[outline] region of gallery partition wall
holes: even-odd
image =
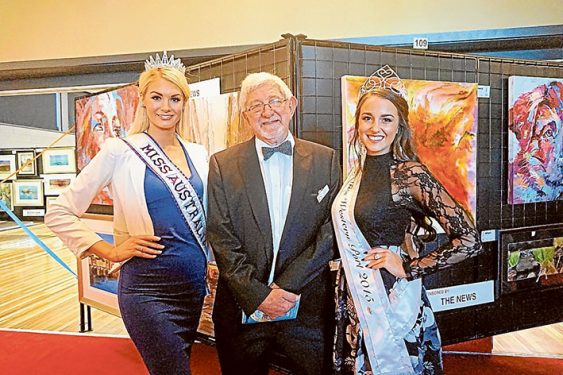
[[[482,235],[485,253],[423,280],[427,289],[436,290],[473,285],[484,285],[491,290],[491,298],[443,309],[436,314],[445,344],[557,322],[563,320],[563,307],[558,301],[563,300],[563,267],[555,260],[563,260],[563,217],[563,201],[557,197],[527,197],[521,202],[514,199],[517,181],[509,152],[510,146],[520,136],[509,130],[511,99],[508,91],[514,92],[522,83],[513,77],[533,77],[559,79],[563,78],[563,63],[503,59],[441,52],[379,47],[369,45],[311,40],[301,36],[288,35],[279,41],[190,66],[186,69],[189,83],[220,78],[221,93],[234,93],[240,90],[240,85],[247,73],[265,71],[279,75],[294,92],[299,104],[292,125],[293,132],[299,137],[335,148],[340,153],[344,166],[347,146],[343,128],[351,107],[343,103],[343,87],[354,84],[354,77],[366,77],[385,64],[396,70],[401,78],[410,82],[409,90],[416,94],[416,86],[428,91],[435,84],[444,105],[453,96],[463,97],[456,102],[468,110],[461,116],[451,116],[443,129],[430,129],[425,142],[430,149],[435,142],[446,142],[469,145],[466,157],[469,173],[467,178],[473,190],[469,195],[468,206]],[[97,72],[89,70],[83,75],[52,77],[44,77],[50,81],[93,78],[93,83],[107,72],[101,66]],[[562,139],[553,134],[561,130],[561,121],[554,121],[545,127],[553,130],[536,136],[549,143],[549,139]],[[113,82],[130,82],[134,71],[116,73]],[[453,122],[465,124],[467,131],[451,135]],[[443,162],[446,166],[444,173],[455,172],[461,167]],[[18,82],[0,82],[0,87],[19,88]],[[427,250],[435,248],[444,238],[439,236],[436,243],[429,244]],[[474,294],[470,288],[461,297],[471,299]],[[139,72],[143,65],[139,62],[134,68]],[[470,116],[472,122],[467,126],[466,116]],[[32,78],[41,84],[42,77]],[[34,85],[29,81],[23,80],[25,85]],[[534,165],[538,162],[527,160]]]
[[[437,312],[437,317],[445,344],[562,321],[563,307],[553,302],[563,299],[563,274],[544,275],[518,281],[512,280],[508,274],[509,257],[521,249],[527,250],[533,247],[551,246],[556,238],[563,237],[563,201],[559,199],[534,203],[510,204],[508,199],[509,189],[508,144],[509,140],[508,119],[509,106],[508,89],[509,76],[563,78],[563,64],[559,63],[495,58],[447,53],[378,47],[368,45],[312,40],[297,36],[290,36],[275,43],[189,67],[188,76],[192,82],[220,77],[222,93],[239,91],[242,79],[250,72],[267,71],[278,75],[288,84],[300,102],[292,129],[299,137],[335,148],[343,155],[343,128],[341,76],[368,76],[383,65],[390,65],[402,79],[476,84],[480,86],[477,104],[476,163],[476,222],[486,250],[482,255],[425,279],[426,289],[434,289],[494,280],[494,302]]]

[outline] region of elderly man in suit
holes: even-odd
[[[277,76],[267,73],[254,73],[247,76],[242,84],[239,100],[241,113],[256,135],[250,140],[213,155],[211,159],[208,189],[208,237],[214,251],[220,273],[213,316],[218,353],[223,374],[267,374],[272,352],[282,352],[287,358],[290,369],[296,374],[321,374],[330,373],[333,320],[333,289],[330,276],[329,263],[334,254],[330,209],[339,187],[340,175],[337,156],[334,150],[318,144],[294,138],[288,128],[297,105],[297,100],[283,81]]]

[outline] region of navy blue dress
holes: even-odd
[[[185,221],[174,199],[165,185],[150,169],[146,168],[144,183],[145,192],[148,209],[154,228],[155,235],[161,237],[160,243],[165,246],[162,253],[154,259],[147,259],[135,257],[126,262],[121,269],[118,292],[119,307],[127,330],[152,375],[163,374],[190,374],[189,359],[199,320],[206,288],[206,258]],[[203,194],[203,183],[184,148],[191,174],[190,181],[200,199]]]

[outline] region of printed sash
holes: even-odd
[[[349,175],[332,206],[332,217],[343,267],[362,331],[371,366],[374,374],[414,374],[409,355],[403,338],[414,326],[420,309],[422,284],[420,279],[409,281],[402,279],[397,280],[388,297],[379,270],[373,270],[367,267],[367,262],[363,261],[364,253],[370,246],[356,224],[354,216],[354,207],[361,179],[361,169],[356,167]],[[396,252],[400,251],[399,247],[394,246],[389,248]]]
[[[206,243],[206,222],[204,209],[196,193],[189,180],[177,166],[171,162],[164,152],[151,136],[146,133],[142,133],[146,136],[141,140],[134,141],[123,139],[123,140],[155,174],[165,185],[168,189],[173,197],[186,223],[189,227],[197,242],[207,259],[209,259]]]

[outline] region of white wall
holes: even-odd
[[[282,0],[276,1],[252,0],[96,0],[0,0],[0,62],[8,62],[115,55],[152,52],[165,49],[169,51],[269,43],[277,41],[282,33],[305,34],[312,39],[340,39],[344,38],[511,28],[563,24],[562,0],[322,0]]]
[[[0,123],[0,149],[33,148],[45,148],[53,142],[63,134],[63,132],[34,128],[4,124]],[[52,147],[64,147],[75,146],[75,135],[73,133],[65,136]]]

